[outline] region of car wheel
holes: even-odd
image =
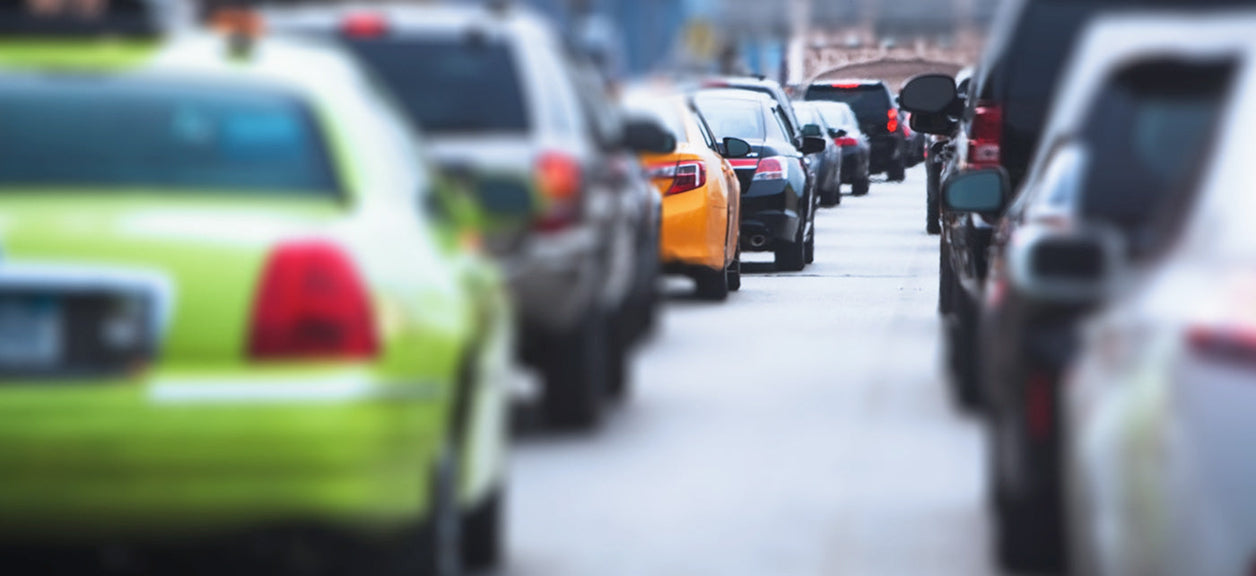
[[[822,207],[831,207],[839,205],[841,200],[840,195],[840,184],[835,186],[831,186],[821,191],[820,198]]]
[[[774,256],[776,269],[783,271],[800,271],[804,269],[806,264],[806,250],[805,243],[802,238],[801,229],[802,224],[800,222],[800,232],[794,242],[786,242],[780,241],[776,247]]]
[[[854,182],[852,186],[852,196],[866,196],[870,190],[870,180],[869,176],[865,174]]]
[[[833,191],[835,201],[834,206],[840,206],[842,201],[842,190],[841,177],[835,178],[834,189],[834,193]]]
[[[958,407],[967,412],[975,412],[981,410],[982,402],[980,390],[977,325],[978,319],[975,306],[961,287],[955,284],[953,274],[949,293],[953,308],[952,313],[944,316],[946,330],[945,349],[947,353],[949,382],[952,397]]]
[[[930,161],[927,167],[927,195],[926,228],[928,234],[933,235],[939,235],[941,231],[940,200],[940,191],[941,167]]]
[[[476,571],[494,568],[500,565],[504,549],[503,542],[504,538],[502,521],[504,489],[498,486],[493,492],[465,516],[463,521],[462,548],[462,562],[466,568]]]
[[[717,270],[703,270],[695,274],[696,289],[698,297],[704,300],[720,302],[728,298],[730,289],[729,270],[726,268]]]
[[[608,397],[614,399],[621,399],[627,395],[631,377],[629,371],[628,355],[634,341],[629,331],[633,321],[629,318],[622,318],[611,326],[610,335],[606,340],[606,392]]]
[[[1003,570],[1016,573],[1050,573],[1063,569],[1063,556],[1058,544],[1060,536],[1053,530],[1052,526],[1059,514],[1057,505],[1042,497],[1012,497],[1001,491],[995,494],[995,548],[999,565]]]
[[[901,157],[893,161],[887,171],[887,179],[892,182],[901,182],[905,180],[905,172],[906,170],[904,161]]]
[[[737,247],[733,261],[729,266],[727,278],[728,278],[728,287],[730,291],[735,292],[741,290],[741,250]]]
[[[805,245],[805,263],[810,264],[814,263],[815,257],[815,238],[814,225],[812,231],[808,236]]]
[[[595,428],[600,422],[609,371],[606,356],[610,325],[604,313],[595,309],[585,314],[578,328],[549,340],[544,360],[545,388],[542,400],[543,410],[548,423],[561,429],[585,430]]]

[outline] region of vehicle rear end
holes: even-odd
[[[845,103],[851,107],[857,117],[861,131],[867,136],[870,144],[870,168],[873,174],[887,173],[902,169],[905,164],[903,127],[900,122],[898,109],[888,88],[881,81],[840,81],[813,84],[807,89],[804,98],[809,101],[828,101]]]
[[[529,17],[474,8],[382,6],[279,9],[267,13],[266,22],[276,30],[329,37],[345,45],[370,69],[395,98],[400,109],[424,135],[435,161],[450,177],[473,189],[486,219],[485,246],[505,268],[526,324],[550,330],[568,329],[593,304],[600,282],[589,262],[598,257],[592,215],[596,209],[584,169],[588,153],[574,120],[580,117],[555,37]]]
[[[700,111],[717,139],[732,137],[743,139],[751,145],[752,152],[748,157],[729,160],[741,185],[741,236],[743,250],[768,252],[781,242],[794,242],[803,223],[806,175],[802,167],[801,158],[788,142],[780,126],[770,115],[771,100],[765,97],[738,95],[736,91],[713,90],[698,92],[694,98]]]
[[[685,272],[694,268],[722,271],[728,263],[726,247],[729,233],[729,202],[737,199],[727,196],[738,192],[720,185],[724,173],[718,157],[707,148],[704,141],[691,141],[690,125],[693,121],[683,96],[651,97],[635,96],[627,99],[628,113],[651,118],[677,137],[677,149],[669,154],[641,154],[640,159],[652,182],[662,196],[662,214],[660,252],[664,268]]]
[[[0,469],[0,532],[6,542],[120,542],[198,538],[298,525],[384,531],[421,523],[431,509],[432,466],[441,451],[457,360],[453,361],[462,309],[456,288],[416,218],[379,219],[378,197],[396,180],[348,160],[348,147],[360,142],[370,116],[319,113],[327,103],[283,80],[275,67],[241,81],[223,60],[225,43],[217,39],[180,42],[167,53],[162,42],[142,44],[123,67],[72,64],[93,57],[76,41],[30,51],[20,41],[2,47],[22,71],[0,70],[0,247]],[[284,59],[280,61],[318,67],[331,78],[343,78],[344,59]],[[427,267],[420,282],[395,264],[398,245],[406,246],[407,260]],[[418,324],[406,310],[446,305],[445,317]],[[363,144],[362,157],[387,158],[388,153]],[[167,68],[149,72],[146,63],[161,60]]]

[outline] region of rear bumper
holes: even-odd
[[[841,177],[843,183],[852,184],[857,180],[865,178],[869,175],[869,166],[868,153],[867,149],[852,148],[843,150],[842,156]]]
[[[660,253],[662,261],[669,269],[676,266],[694,266],[717,270],[724,268],[728,233],[728,201],[705,189],[664,197],[663,202],[663,218],[660,243]]]
[[[0,387],[0,510],[0,538],[7,540],[134,538],[146,540],[210,533],[228,533],[281,524],[313,524],[379,528],[411,524],[427,516],[432,465],[444,440],[446,405],[441,387],[373,382],[366,373],[342,372],[304,378],[155,378],[141,385],[134,382],[16,386]]]
[[[740,228],[741,246],[743,251],[763,251],[772,250],[780,242],[792,242],[796,238],[801,221],[797,208],[801,203],[799,196],[787,181],[765,181],[754,183],[741,200],[741,215]]]
[[[876,173],[884,172],[893,164],[901,159],[904,147],[903,137],[892,134],[870,137],[870,160],[871,172]]]

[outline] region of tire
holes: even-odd
[[[953,309],[951,314],[944,317],[947,332],[945,346],[947,355],[948,381],[952,398],[958,407],[965,412],[979,412],[983,406],[981,391],[977,326],[978,320],[976,306],[952,279],[950,291]]]
[[[630,329],[633,323],[630,318],[622,318],[610,327],[609,336],[605,341],[606,345],[605,355],[606,361],[606,396],[614,400],[620,400],[627,396],[630,386],[631,376],[629,372],[628,356],[635,340],[634,335]]]
[[[542,399],[542,408],[547,422],[556,428],[572,430],[587,430],[595,428],[601,421],[604,396],[608,385],[607,342],[609,336],[609,323],[601,311],[594,310],[587,313],[578,327],[569,333],[556,336],[547,342],[543,368],[545,387]]]
[[[800,233],[794,242],[779,242],[774,254],[775,266],[776,270],[794,272],[801,271],[805,268],[806,262],[806,248]]]
[[[736,292],[740,290],[742,285],[741,278],[741,251],[738,247],[735,252],[734,261],[729,265],[728,274],[728,287],[731,292]]]
[[[821,191],[820,198],[820,203],[822,207],[832,207],[840,205],[841,201],[840,186],[840,178],[835,178],[837,182],[826,189]]]
[[[805,243],[805,262],[807,265],[814,263],[815,257],[815,238],[814,225],[813,223],[812,231]]]
[[[994,547],[998,564],[1005,571],[1017,573],[1052,573],[1062,570],[1065,564],[1064,553],[1060,544],[1062,537],[1058,527],[1060,523],[1060,504],[1040,496],[1011,497],[1001,484],[998,472],[993,470],[991,480],[994,491],[995,522],[993,528]],[[998,453],[1001,449],[996,447],[993,457],[997,467]],[[1000,442],[996,431],[994,443]]]
[[[941,235],[940,197],[941,191],[941,167],[930,161],[927,167],[927,195],[926,228],[927,233],[931,235]]]
[[[498,567],[502,562],[504,546],[503,520],[504,490],[499,486],[491,494],[464,517],[462,526],[463,532],[461,541],[463,566],[472,571],[481,571]]]
[[[704,300],[716,302],[721,302],[727,300],[730,290],[729,271],[724,268],[719,270],[703,270],[695,274],[696,290],[698,297]]]
[[[870,177],[866,174],[854,182],[852,186],[852,195],[861,197],[867,195],[870,190]]]
[[[903,158],[898,159],[893,161],[886,173],[887,175],[887,179],[891,182],[901,182],[905,180],[905,175],[906,169]]]

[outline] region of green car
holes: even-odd
[[[464,241],[473,235],[425,162],[415,139],[351,59],[328,45],[270,38],[237,47],[219,35],[188,33],[166,38],[0,40],[0,538],[5,545],[183,545],[296,527],[325,539],[313,550],[369,549],[372,567],[437,574],[463,560],[482,565],[496,561],[500,545],[512,316],[499,274]]]

